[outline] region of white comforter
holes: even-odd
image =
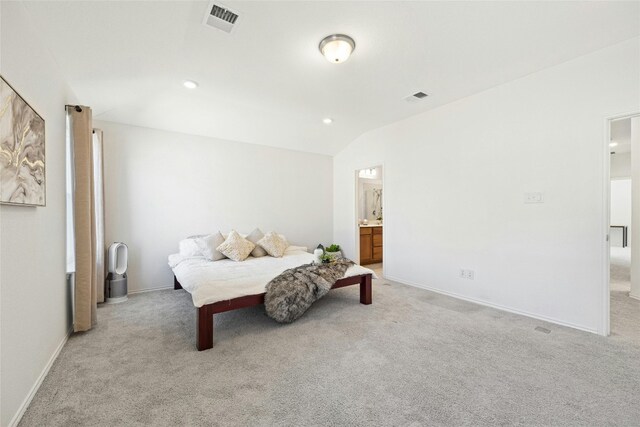
[[[290,246],[281,259],[268,256],[256,258],[250,257],[240,263],[227,259],[216,261],[210,261],[202,257],[184,257],[179,254],[169,255],[169,264],[182,287],[192,295],[193,302],[196,307],[244,296],[264,293],[266,285],[274,278],[287,269],[310,263],[314,260],[314,255],[306,252],[306,248]],[[371,273],[376,278],[375,273],[371,270],[358,265],[353,265],[346,272],[344,277],[348,277]]]

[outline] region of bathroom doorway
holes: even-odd
[[[640,339],[640,258],[639,242],[640,216],[637,212],[640,207],[640,195],[637,184],[640,180],[640,113],[611,119],[609,123],[608,149],[609,153],[609,228],[608,232],[609,260],[609,286],[608,290],[610,323],[609,332],[613,335],[639,343]]]
[[[365,265],[375,271],[378,276],[382,277],[383,265],[383,224],[384,220],[383,203],[383,169],[381,165],[359,170],[356,177],[357,181],[357,231],[359,246],[359,254],[358,261],[360,265]]]

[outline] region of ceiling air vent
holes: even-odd
[[[417,92],[404,98],[407,102],[416,102],[425,98],[429,95],[421,91],[420,91],[418,92]]]
[[[222,5],[211,2],[207,10],[208,12],[204,19],[203,24],[219,29],[228,33],[230,33],[234,26],[239,16],[235,13]]]

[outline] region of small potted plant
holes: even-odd
[[[325,250],[325,254],[330,256],[334,259],[337,259],[342,258],[342,254],[340,246],[336,244],[332,244],[332,245],[326,248]]]
[[[325,253],[320,257],[322,265],[323,264],[329,264],[334,261],[334,260],[333,256],[332,256],[327,253]]]

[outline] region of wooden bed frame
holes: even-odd
[[[214,314],[242,308],[264,304],[264,299],[265,293],[250,295],[205,305],[201,307],[197,308],[196,331],[196,346],[199,351],[207,350],[213,347],[214,320],[213,318]],[[360,284],[360,303],[367,305],[372,304],[372,274],[356,275],[338,280],[331,288],[334,289],[357,284]],[[174,274],[174,289],[183,289]]]

